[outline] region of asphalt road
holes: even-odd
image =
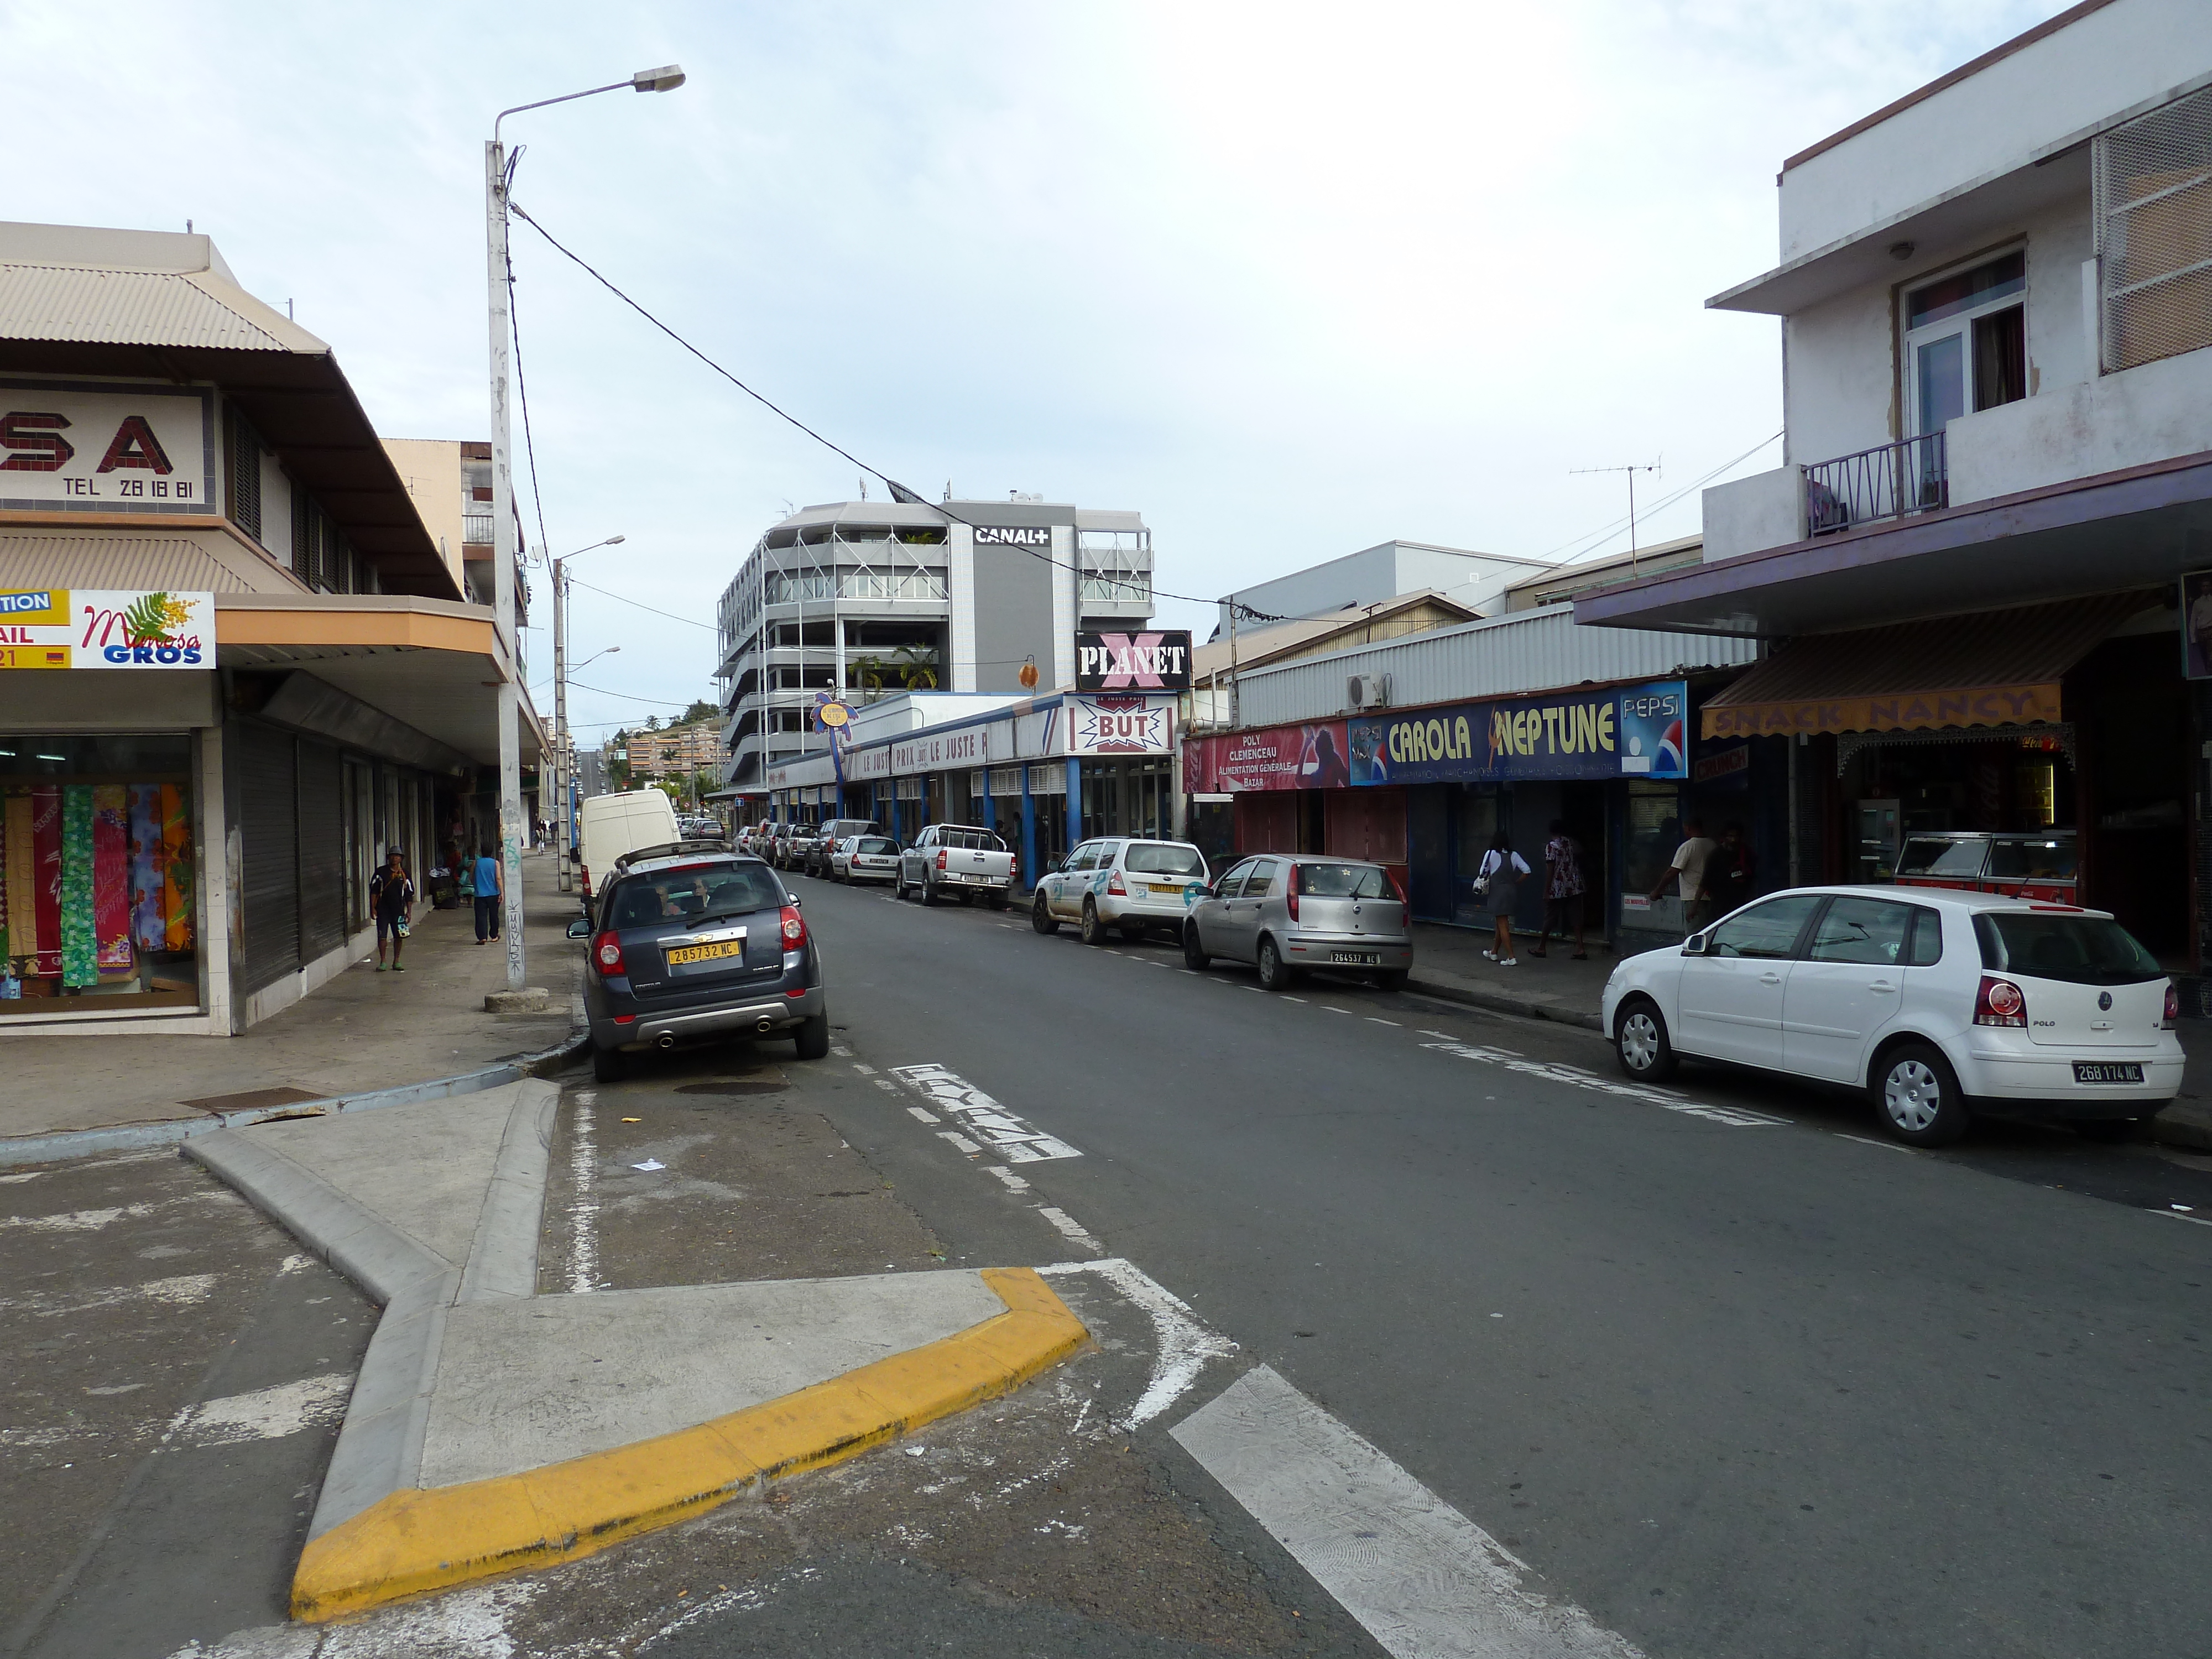
[[[1626,1091],[1597,1037],[1321,980],[1277,997],[1236,968],[1192,976],[1167,945],[1094,948],[1034,933],[1020,912],[938,908],[794,878],[827,953],[839,1041],[877,1075],[935,1064],[1082,1155],[1022,1164],[1024,1216],[1056,1210],[1095,1250],[1127,1258],[1524,1559],[1558,1593],[1653,1656],[2204,1654],[2212,1625],[2212,1375],[2206,1352],[2212,1234],[2212,1193],[2207,1163],[2033,1130],[1990,1130],[1943,1155],[1882,1142],[1859,1103],[1762,1079],[1687,1072],[1673,1091]],[[831,1118],[950,1239],[998,1184],[948,1133],[915,1120],[910,1093],[848,1090]]]

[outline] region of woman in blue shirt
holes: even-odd
[[[481,945],[499,936],[501,908],[500,864],[491,844],[484,843],[474,866],[473,877],[476,943]]]

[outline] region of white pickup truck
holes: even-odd
[[[935,904],[942,896],[957,893],[971,904],[981,896],[994,908],[1005,909],[1016,872],[1015,856],[993,830],[972,826],[939,824],[927,826],[915,843],[902,852],[895,885],[896,896],[903,900],[909,891],[920,891],[924,904]]]

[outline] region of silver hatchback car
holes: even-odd
[[[1249,858],[1234,866],[1195,902],[1183,927],[1185,962],[1200,971],[1214,957],[1253,962],[1267,990],[1286,989],[1308,968],[1364,973],[1386,992],[1402,988],[1413,963],[1413,945],[1407,905],[1388,871],[1380,865],[1322,855],[1275,854]]]

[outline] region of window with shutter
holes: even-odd
[[[262,447],[256,434],[234,407],[226,404],[224,460],[227,499],[230,520],[257,542],[263,541],[261,475],[260,462]]]
[[[2094,139],[2093,172],[2100,309],[2100,367],[2112,373],[2212,344],[2212,88],[2171,101]]]

